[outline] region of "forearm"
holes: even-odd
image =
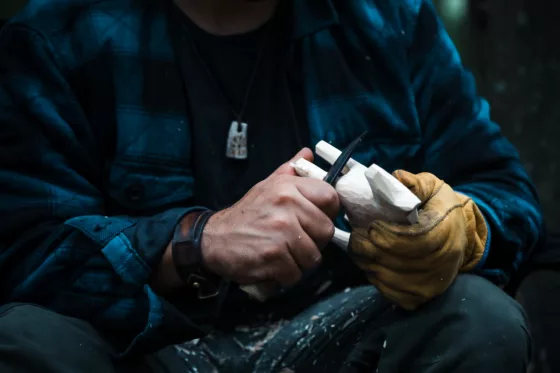
[[[497,283],[502,284],[508,283],[511,274],[516,271],[530,255],[544,235],[544,231],[541,212],[535,193],[530,183],[521,179],[516,180],[504,176],[503,181],[484,181],[468,183],[456,186],[455,190],[471,197],[481,211],[487,224],[489,234],[484,256],[475,270]],[[508,172],[503,170],[502,175]],[[493,174],[499,175],[500,171]]]
[[[543,222],[536,191],[521,163],[516,151],[506,138],[501,135],[498,127],[487,118],[476,118],[471,120],[469,132],[461,136],[460,132],[466,129],[446,132],[439,140],[443,143],[448,142],[453,145],[437,149],[425,163],[423,171],[431,172],[448,182],[455,191],[471,197],[481,211],[488,228],[488,238],[482,259],[475,270],[497,283],[507,283],[511,275],[529,255],[543,236]],[[453,137],[462,136],[460,141]]]
[[[517,150],[502,134],[499,126],[491,120],[489,104],[477,94],[474,78],[463,66],[458,52],[453,44],[430,1],[422,1],[417,14],[415,36],[409,48],[410,63],[412,74],[411,80],[414,91],[418,113],[424,136],[424,143],[418,172],[423,171],[432,173],[445,181],[457,191],[471,197],[476,203],[487,223],[490,235],[489,244],[478,269],[484,269],[483,273],[499,283],[507,282],[509,276],[527,256],[543,235],[543,222],[535,189],[521,163]]]
[[[442,132],[438,140],[439,144],[447,144],[432,148],[432,153],[425,163],[426,170],[435,174],[445,180],[458,192],[471,197],[482,213],[488,229],[488,238],[482,259],[475,270],[497,283],[503,284],[508,282],[511,275],[529,255],[543,236],[543,222],[536,191],[528,175],[524,169],[515,148],[500,132],[499,127],[488,118],[488,104],[483,100],[473,96],[473,111],[469,114],[463,114],[452,123],[456,130]],[[460,127],[460,123],[468,117],[468,122]]]
[[[77,217],[59,225],[48,224],[49,230],[43,230],[39,246],[37,234],[27,241],[25,232],[21,232],[16,244],[11,245],[2,255],[2,262],[12,264],[2,270],[3,283],[11,290],[5,294],[3,302],[19,301],[41,304],[58,312],[86,320],[101,330],[127,337],[118,341],[120,351],[136,349],[135,345],[140,344],[148,348],[157,348],[167,344],[198,337],[204,334],[204,318],[194,312],[191,316],[198,320],[197,325],[156,294],[150,284],[153,271],[160,259],[177,222],[193,209],[177,209],[150,218],[134,219],[97,216]],[[195,311],[198,306],[193,304]],[[187,307],[186,314],[190,315]]]

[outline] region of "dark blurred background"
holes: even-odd
[[[466,64],[476,76],[480,92],[491,102],[493,119],[501,125],[504,133],[519,149],[521,156],[539,191],[546,217],[549,232],[560,233],[560,215],[556,213],[560,206],[560,151],[558,147],[560,140],[560,52],[556,42],[560,27],[552,2],[541,0],[435,0],[441,15],[458,47]]]
[[[449,31],[456,43],[466,64],[476,76],[481,94],[490,101],[494,120],[501,125],[505,134],[519,149],[521,156],[539,191],[550,232],[560,233],[560,214],[556,213],[560,206],[560,151],[558,147],[560,135],[560,49],[556,43],[560,28],[557,17],[550,2],[543,0],[434,0]],[[0,0],[0,20],[9,18],[25,4],[27,0]]]

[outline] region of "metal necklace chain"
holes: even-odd
[[[184,26],[191,46],[206,74],[214,86],[215,91],[219,93],[227,104],[237,121],[232,122],[229,129],[226,150],[226,156],[230,158],[243,160],[247,158],[248,154],[247,138],[248,126],[243,120],[244,115],[249,101],[250,95],[256,79],[264,52],[269,33],[269,29],[274,20],[270,20],[265,27],[261,43],[258,50],[256,62],[252,72],[247,86],[245,90],[241,107],[239,112],[235,109],[231,102],[221,88],[210,68],[203,58],[199,49],[196,44],[188,25]]]

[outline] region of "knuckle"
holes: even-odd
[[[274,275],[274,271],[270,269],[265,269],[259,277],[259,280],[262,281],[270,281],[274,280],[275,276]],[[252,283],[256,283],[258,281],[256,281]]]
[[[275,203],[278,205],[282,206],[287,205],[292,203],[294,199],[294,195],[289,190],[285,189],[281,189],[275,196]]]
[[[268,183],[266,179],[264,180],[262,180],[258,182],[255,186],[258,188],[265,188]]]
[[[251,189],[260,193],[261,192],[265,190],[266,190],[267,182],[267,180],[262,180],[254,185]]]
[[[324,229],[320,230],[320,234],[316,239],[316,243],[318,247],[323,248],[325,247],[334,236],[335,232],[335,228],[331,221],[329,221],[324,224]]]
[[[292,225],[292,223],[290,219],[286,217],[277,217],[272,220],[271,224],[271,228],[277,231],[284,231],[289,230]]]
[[[277,187],[274,192],[274,201],[276,205],[283,206],[288,205],[293,203],[296,197],[296,194],[294,188],[286,184],[277,184]]]
[[[339,198],[338,194],[334,188],[330,188],[326,190],[324,198],[325,202],[330,206],[337,206],[339,203]]]
[[[299,242],[299,246],[297,250],[295,255],[298,257],[298,264],[302,267],[306,269],[312,268],[318,264],[321,260],[321,254],[318,245],[313,239],[309,239],[304,242]]]
[[[335,232],[335,227],[333,223],[329,219],[328,223],[325,224],[324,233],[324,238],[328,240],[329,240],[334,236]]]
[[[314,268],[318,266],[321,262],[322,258],[321,254],[314,250],[314,252],[308,254],[306,261],[304,264],[305,268],[308,269]]]
[[[274,181],[274,185],[285,185],[283,184],[287,183],[288,177],[287,175],[282,174],[280,175],[274,175],[271,180],[273,183]]]
[[[313,256],[312,255],[311,261],[312,261],[311,265],[314,267],[315,267],[321,264],[322,260],[322,255],[319,253]]]
[[[283,256],[283,251],[281,247],[277,246],[272,246],[265,248],[262,252],[262,258],[265,263],[277,260]]]

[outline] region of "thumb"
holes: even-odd
[[[444,183],[434,175],[430,173],[423,173],[415,174],[402,170],[396,170],[392,175],[398,180],[420,199],[423,203],[430,199],[437,189]]]
[[[313,152],[307,147],[301,150],[290,160],[279,167],[272,175],[290,175],[297,176],[295,171],[291,164],[301,158],[308,160],[309,162],[313,162],[314,158]]]

